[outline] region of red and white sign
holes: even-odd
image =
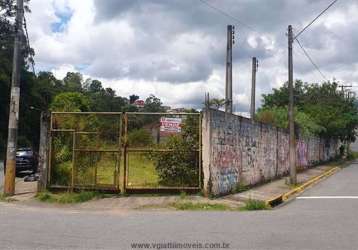
[[[134,103],[135,106],[139,108],[143,108],[145,103],[143,100],[136,100]]]
[[[160,132],[162,133],[171,134],[180,133],[181,131],[182,119],[180,118],[174,118],[162,117],[160,120],[160,124],[161,124],[160,128]]]

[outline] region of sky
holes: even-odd
[[[319,13],[330,4],[330,0],[202,0],[236,18],[230,18],[199,0],[31,0],[30,5],[32,12],[27,14],[29,34],[31,45],[35,50],[36,71],[50,71],[61,80],[69,70],[81,72],[85,78],[100,79],[105,87],[112,87],[119,96],[139,95],[143,99],[152,94],[160,98],[164,104],[174,107],[188,107],[201,108],[206,92],[210,93],[210,97],[223,98],[225,91],[226,28],[228,24],[235,25],[235,44],[233,48],[233,92],[234,111],[244,113],[249,110],[251,83],[251,65],[253,55],[259,59],[256,92],[256,107],[260,106],[262,94],[269,93],[275,88],[282,86],[287,80],[287,26],[291,24],[296,34]],[[344,84],[358,84],[358,0],[340,0],[298,38],[327,80],[337,79]],[[304,55],[296,42],[294,46],[294,78],[309,82],[319,83],[325,80]]]

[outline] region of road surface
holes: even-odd
[[[341,249],[358,249],[358,221],[357,217],[358,201],[358,164],[353,164],[349,167],[344,169],[305,192],[297,199],[281,207],[271,211],[243,212],[153,212],[146,211],[124,212],[113,213],[67,211],[51,208],[42,209],[25,207],[6,203],[0,203],[0,249],[133,249],[130,244],[137,243],[159,244],[170,243],[199,243],[203,244],[220,243],[229,244],[230,249]]]

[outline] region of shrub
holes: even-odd
[[[166,143],[166,148],[170,149],[173,151],[161,152],[156,152],[152,154],[156,161],[156,168],[159,178],[159,184],[167,186],[198,186],[198,167],[197,169],[198,157],[197,152],[192,150],[192,144],[188,142],[183,138],[179,136],[171,136]]]
[[[199,147],[198,139],[199,141],[198,117],[194,116],[186,116],[183,120],[181,133],[168,137],[164,144],[162,146],[170,151],[152,153],[151,158],[155,160],[155,165],[159,178],[159,184],[167,186],[179,186],[183,187],[192,186],[199,186],[198,179],[198,167],[199,159],[197,151]]]
[[[146,130],[142,128],[138,129],[135,129],[129,132],[128,135],[128,142],[130,146],[142,147],[150,145],[153,143],[153,139],[151,134]]]
[[[244,208],[244,210],[264,210],[268,209],[268,207],[264,201],[249,199],[250,200],[246,201]]]

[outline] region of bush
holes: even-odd
[[[95,198],[102,198],[105,196],[97,192],[89,191],[84,191],[76,193],[74,192],[70,192],[60,193],[54,194],[47,191],[44,192],[38,193],[36,196],[37,199],[43,202],[48,202],[53,203],[51,202],[65,204],[78,203],[85,202],[91,200]]]
[[[153,142],[153,138],[151,134],[146,130],[142,128],[138,129],[135,129],[129,132],[128,135],[128,143],[130,147],[134,146],[137,147],[142,147],[151,145]]]
[[[169,151],[152,153],[152,157],[156,162],[155,166],[159,177],[159,184],[167,186],[171,186],[186,187],[190,186],[194,187],[199,185],[198,180],[198,167],[199,159],[197,151],[199,148],[199,131],[198,127],[199,125],[197,117],[191,116],[187,116],[184,123],[182,125],[182,129],[181,133],[168,137],[163,147],[163,148],[171,150]]]
[[[243,209],[246,210],[264,210],[268,209],[268,207],[264,201],[249,199],[248,202],[247,200]]]
[[[197,152],[192,150],[192,144],[185,141],[182,137],[178,136],[171,136],[166,143],[166,147],[173,151],[161,152],[157,152],[153,153],[153,157],[156,161],[156,168],[159,178],[159,184],[167,186],[198,186],[198,169],[197,165],[198,161],[198,157]]]
[[[53,184],[66,186],[70,185],[72,173],[72,162],[70,161],[66,161],[68,162],[63,162],[55,165],[52,169],[52,176],[51,176]]]

